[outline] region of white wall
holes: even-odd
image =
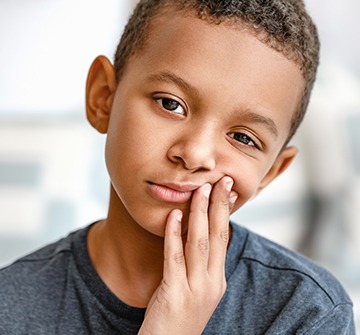
[[[34,115],[40,112],[43,116],[73,112],[83,108],[84,94],[84,87],[87,71],[93,59],[99,54],[104,54],[112,58],[117,41],[128,16],[130,8],[129,1],[107,0],[13,0],[9,1],[4,0],[0,2],[0,76],[0,115],[17,113]]]

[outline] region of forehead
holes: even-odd
[[[169,10],[157,14],[149,29],[144,47],[135,54],[129,63],[136,67],[136,72],[144,76],[150,77],[159,73],[173,73],[196,89],[196,95],[200,103],[205,104],[207,99],[212,101],[212,105],[222,105],[224,113],[228,108],[247,111],[254,108],[264,111],[283,127],[286,136],[290,125],[292,115],[298,107],[304,90],[304,81],[299,67],[281,54],[261,42],[241,24],[214,24],[198,18],[190,12],[181,13]]]

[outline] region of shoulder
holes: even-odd
[[[63,289],[67,284],[68,274],[76,266],[73,260],[72,247],[73,241],[82,237],[85,233],[85,229],[81,229],[58,241],[48,245],[26,256],[19,259],[8,266],[0,270],[0,321],[1,319],[0,329],[7,323],[12,326],[16,324],[16,320],[20,319],[25,321],[21,325],[26,324],[26,319],[30,322],[44,318],[50,322],[54,316],[52,313],[61,300],[61,296]],[[32,315],[28,314],[30,310]]]
[[[271,273],[277,274],[283,276],[282,278],[292,277],[297,278],[318,289],[331,300],[334,304],[342,302],[351,303],[349,298],[339,281],[329,272],[325,269],[304,256],[275,243],[242,227],[235,225],[234,228],[236,231],[235,235],[242,234],[247,236],[246,241],[241,256],[241,262],[255,267],[269,275]]]
[[[230,255],[227,259],[231,273],[227,273],[228,290],[224,300],[224,305],[228,303],[232,310],[238,310],[242,315],[241,319],[232,321],[238,324],[254,322],[254,326],[262,329],[263,333],[269,328],[288,333],[303,332],[319,328],[325,322],[327,334],[338,334],[330,331],[331,321],[336,324],[332,326],[353,329],[352,303],[344,289],[337,279],[325,269],[300,254],[290,250],[235,224],[232,224],[233,233],[231,243],[228,251]]]
[[[70,235],[55,242],[45,246],[15,261],[11,264],[1,269],[0,270],[0,277],[3,284],[7,279],[13,284],[17,283],[17,278],[21,277],[22,282],[37,277],[45,271],[43,270],[50,269],[56,262],[57,264],[67,258],[71,253],[71,245],[72,237],[77,233],[71,233]],[[1,290],[4,291],[4,286],[2,286]]]

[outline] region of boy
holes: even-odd
[[[203,1],[199,0],[142,0],[138,5],[126,28],[116,53],[114,66],[102,55],[94,61],[88,76],[86,105],[88,121],[101,133],[107,133],[106,162],[112,183],[108,217],[20,260],[0,272],[0,332],[6,334],[309,334],[354,334],[351,302],[340,285],[331,275],[302,257],[229,222],[229,215],[258,193],[287,168],[297,153],[297,148],[287,145],[302,119],[308,102],[318,63],[318,43],[316,31],[300,0]]]

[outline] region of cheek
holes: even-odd
[[[108,167],[113,166],[117,168],[123,167],[125,165],[132,165],[136,166],[141,164],[141,160],[146,160],[146,154],[149,150],[148,144],[149,140],[148,132],[138,122],[134,111],[128,110],[122,106],[117,109],[112,111],[112,117],[110,120],[106,144],[106,159]]]
[[[252,198],[255,197],[259,188],[261,180],[261,175],[256,171],[249,169],[242,169],[242,171],[237,171],[231,174],[230,173],[226,174],[233,178],[234,182],[233,191],[238,192],[238,197],[233,209],[232,212],[234,212],[241,207],[248,201]]]

